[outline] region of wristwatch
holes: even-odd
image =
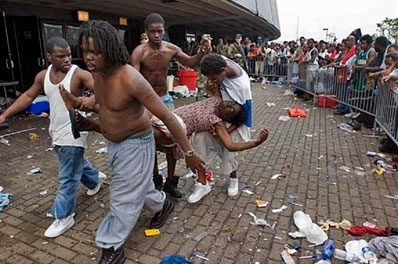
[[[194,155],[194,151],[192,150],[184,152],[184,156],[187,157],[192,157]]]

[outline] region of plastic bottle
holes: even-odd
[[[362,248],[362,253],[364,258],[367,262],[368,263],[372,264],[376,264],[378,259],[376,254],[373,252],[372,252],[370,247],[368,246],[366,246]]]
[[[347,262],[352,263],[350,262],[355,262],[359,261],[359,258],[354,254],[350,252],[347,252],[343,250],[337,249],[335,249],[334,256],[334,258],[347,261]]]
[[[325,260],[329,260],[331,259],[333,255],[335,250],[335,246],[333,240],[329,239],[325,242],[323,249],[322,250],[322,259]]]

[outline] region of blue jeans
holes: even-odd
[[[348,103],[351,98],[351,94],[350,87],[348,85],[344,84],[342,94],[343,98],[342,99],[343,102],[340,105],[338,109],[339,112],[350,112],[350,106],[344,103]]]
[[[98,177],[99,173],[97,170],[93,168],[89,162],[84,156],[84,148],[71,146],[56,146],[54,147],[59,159],[59,186],[55,200],[55,201],[51,208],[51,214],[57,219],[61,219],[73,214],[76,203],[76,195],[79,183],[80,182],[90,189],[94,189],[97,185],[99,181]]]

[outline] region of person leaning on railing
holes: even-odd
[[[377,71],[378,72],[369,73],[369,78],[376,79],[381,78],[379,77],[387,76],[395,69],[393,61],[394,62],[395,61],[394,59],[395,55],[393,54],[398,54],[398,44],[391,44],[387,49],[386,55],[384,59],[385,69]]]
[[[393,97],[396,97],[398,93],[398,53],[391,52],[386,55],[385,59],[385,63],[386,69],[369,75],[369,78],[380,78],[382,85],[380,88],[381,89],[388,87],[390,87]],[[391,138],[387,136],[380,141],[381,145],[378,149],[382,152],[391,153],[398,153],[398,147]],[[394,125],[395,123],[393,135],[397,135],[398,120],[395,120]],[[385,87],[384,84],[388,84]],[[387,83],[390,82],[390,84]]]
[[[387,69],[383,71],[385,73],[381,76],[380,77],[382,85],[386,83],[390,81],[392,82],[391,90],[396,91],[398,79],[398,53],[388,53],[386,56],[385,62],[386,66],[390,65]],[[386,64],[389,62],[386,60],[391,60],[391,64]]]

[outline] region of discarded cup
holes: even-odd
[[[375,157],[377,154],[376,152],[368,151],[367,154],[367,156],[371,157]]]
[[[39,168],[36,168],[32,169],[28,172],[27,171],[26,175],[31,175],[39,173],[41,173],[41,169]]]

